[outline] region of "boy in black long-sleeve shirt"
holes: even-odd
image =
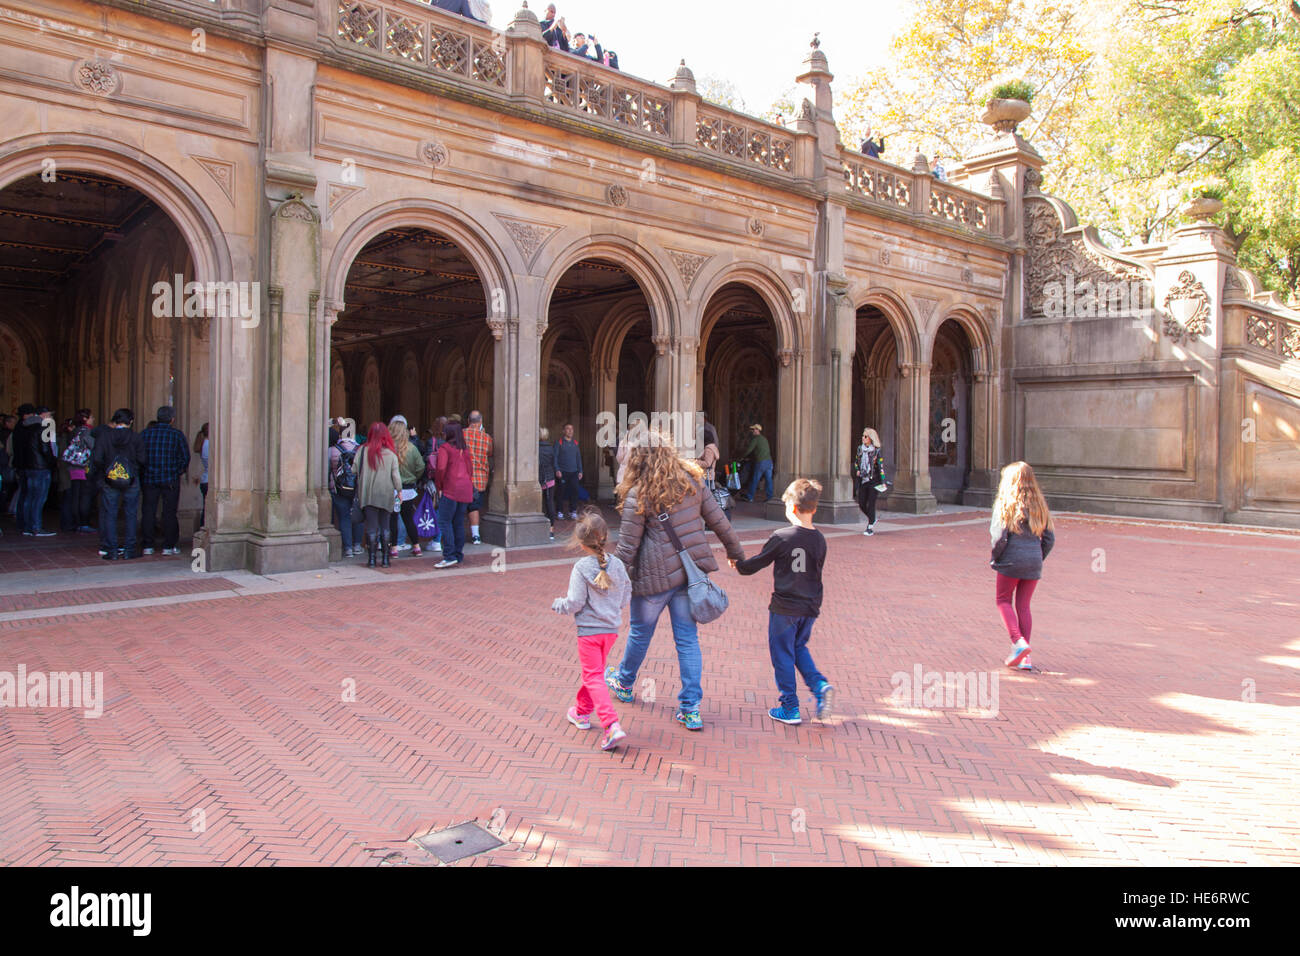
[[[815,696],[817,717],[822,720],[831,715],[832,686],[818,670],[807,647],[813,624],[819,614],[823,596],[822,571],[827,551],[825,537],[811,525],[822,488],[818,482],[801,478],[791,483],[782,496],[791,527],[775,532],[756,556],[731,563],[743,575],[753,574],[770,564],[774,564],[774,590],[769,607],[769,648],[780,696],[780,705],[769,710],[769,716],[782,723],[797,724],[802,723],[798,703],[796,669]]]

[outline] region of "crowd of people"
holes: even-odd
[[[549,46],[602,64],[616,70],[620,68],[617,53],[602,47],[595,34],[586,34],[580,31],[570,31],[563,17],[557,17],[557,7],[553,4],[549,4],[540,23],[543,38]]]
[[[493,469],[494,442],[483,425],[482,414],[475,409],[463,424],[461,415],[441,416],[423,434],[400,413],[385,423],[372,422],[359,442],[353,421],[336,418],[329,430],[328,486],[333,506],[333,524],[340,532],[344,557],[366,554],[368,567],[388,567],[401,550],[413,557],[423,556],[426,547],[442,554],[436,568],[450,568],[463,562],[465,544],[481,545],[480,516],[485,510]]]
[[[118,408],[107,423],[97,423],[92,410],[84,407],[59,423],[50,407],[26,403],[0,421],[0,507],[15,518],[18,530],[22,536],[44,538],[61,533],[98,534],[100,557],[106,560],[130,559],[152,554],[179,555],[180,530],[178,515],[180,492],[186,480],[193,480],[207,501],[208,425],[201,427],[192,449],[183,432],[175,426],[175,409],[168,405],[157,408],[155,419],[141,432],[134,431],[134,413],[128,408]],[[59,506],[59,533],[45,526],[47,505],[55,498]],[[190,479],[192,451],[199,456],[203,473]]]
[[[786,725],[802,723],[797,681],[800,676],[811,693],[818,720],[832,714],[834,687],[815,662],[808,645],[824,599],[823,573],[829,550],[824,536],[813,524],[823,486],[815,480],[796,478],[782,493],[787,525],[771,535],[758,553],[748,558],[734,528],[708,488],[706,472],[698,461],[679,457],[668,435],[650,429],[620,444],[622,472],[616,494],[620,519],[617,545],[610,550],[608,524],[597,508],[586,508],[575,527],[570,546],[583,552],[570,571],[567,594],[552,601],[553,611],[576,617],[580,686],[565,719],[581,730],[591,729],[595,720],[603,728],[602,749],[613,749],[628,739],[614,703],[633,704],[638,677],[660,618],[667,609],[682,682],[675,719],[691,731],[703,728],[700,707],[704,683],[698,624],[715,620],[727,607],[706,575],[719,570],[707,532],[721,540],[730,567],[745,576],[773,567],[773,591],[768,607],[768,646],[779,698],[767,716]],[[1030,670],[1031,599],[1054,541],[1050,514],[1031,467],[1022,461],[1004,467],[993,508],[990,565],[996,573],[996,603],[1013,645],[1004,665]],[[874,430],[865,430],[855,470],[864,486],[883,481],[883,459]],[[623,607],[629,608],[628,635],[620,662],[610,666],[606,659],[618,639]]]

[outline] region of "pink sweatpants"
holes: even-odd
[[[1006,576],[998,572],[996,578],[996,599],[998,608],[1013,643],[1022,637],[1028,644],[1032,628],[1032,619],[1030,609],[1030,601],[1039,580],[1033,579],[1020,579]]]
[[[582,677],[582,683],[576,695],[576,708],[579,714],[589,714],[595,712],[602,726],[607,728],[619,719],[613,706],[604,674],[608,655],[617,638],[615,633],[593,635],[579,635],[578,648]]]

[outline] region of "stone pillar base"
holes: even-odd
[[[995,490],[984,488],[968,488],[962,494],[960,503],[966,506],[972,506],[984,508],[990,508],[996,495]]]
[[[330,554],[330,541],[322,534],[295,534],[268,536],[253,532],[231,533],[213,533],[203,529],[195,538],[194,546],[205,549],[205,562],[207,571],[249,570],[260,575],[296,571],[321,569],[328,566]]]
[[[814,519],[814,524],[825,524],[834,525],[855,524],[865,519],[856,502],[851,500],[835,501],[828,501],[824,500],[819,503]],[[781,517],[784,518],[784,509],[782,508]]]
[[[336,562],[343,559],[342,550],[342,537],[340,531],[332,526],[320,527],[317,532],[328,542],[328,558],[330,562]]]
[[[878,499],[878,509],[913,514],[921,514],[932,513],[938,510],[938,501],[932,494],[924,493],[923,494],[892,491],[886,496]]]
[[[483,540],[490,544],[507,547],[513,547],[548,543],[550,525],[545,516],[539,513],[535,514],[508,515],[484,513],[481,520],[480,533]]]

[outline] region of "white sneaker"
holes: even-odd
[[[440,541],[434,541],[432,545],[432,550],[434,551],[441,552],[442,549]]]
[[[396,546],[399,552],[404,551],[410,551],[412,546],[408,543]]]
[[[477,545],[481,545],[482,543],[480,536],[474,536],[471,540],[470,544]]]
[[[452,567],[456,567],[459,562],[452,561],[447,559],[444,559],[433,566],[437,569],[440,569]]]

